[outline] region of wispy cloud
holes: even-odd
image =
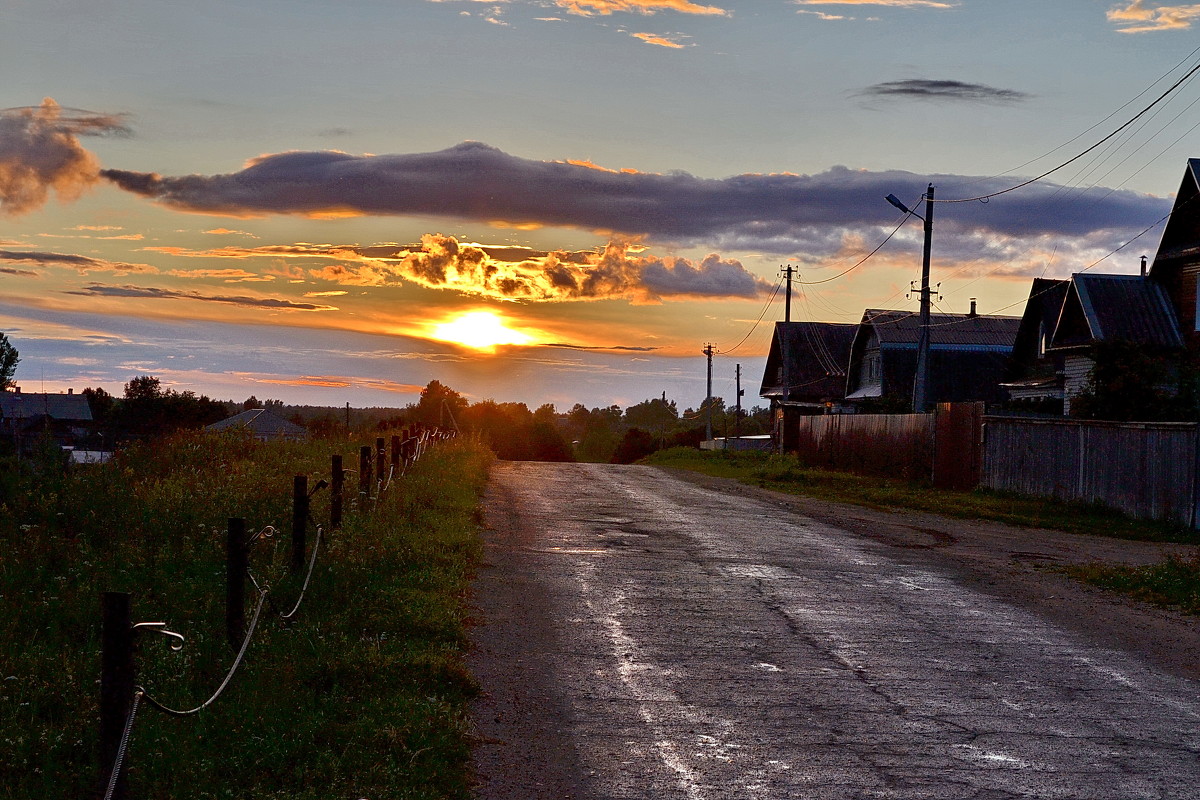
[[[206,295],[196,292],[173,290],[161,288],[126,285],[117,286],[98,284],[90,284],[77,290],[71,290],[64,292],[70,295],[175,300],[192,300],[271,310],[324,311],[334,311],[339,309],[333,306],[297,302],[280,298],[265,298],[261,297]]]
[[[672,40],[662,35],[640,32],[630,33],[635,38],[639,39],[649,44],[675,49],[683,49],[685,45]]]
[[[238,269],[193,269],[191,270],[172,270],[165,273],[171,276],[192,279],[214,279],[228,283],[251,282],[269,282],[275,280],[275,276],[260,274]]]
[[[254,383],[285,386],[334,388],[359,388],[374,389],[403,394],[418,394],[423,390],[423,386],[375,378],[328,375],[275,376],[241,372],[235,372],[234,375]]]
[[[1143,33],[1170,30],[1189,29],[1195,20],[1200,20],[1200,4],[1166,5],[1147,7],[1145,0],[1134,0],[1125,6],[1114,6],[1107,13],[1107,18],[1118,25],[1117,30],[1123,33]]]
[[[225,236],[234,235],[243,236],[251,238],[259,238],[258,236],[243,230],[238,230],[221,227],[210,229],[203,231],[204,234]]]
[[[810,10],[798,9],[796,13],[815,16],[824,21],[842,21],[851,20],[855,18],[843,15],[829,14],[831,13]]]
[[[81,273],[98,272],[112,272],[120,274],[147,273],[157,273],[157,269],[151,265],[119,262],[79,255],[49,252],[0,250],[0,261],[47,266],[59,266],[71,268]]]
[[[0,215],[15,216],[40,208],[53,192],[62,200],[74,200],[99,180],[99,161],[79,143],[79,136],[130,135],[124,116],[96,113],[62,107],[47,97],[40,106],[0,109]]]
[[[914,199],[933,181],[941,197],[977,195],[1010,187],[1018,178],[947,175],[920,176],[897,170],[875,172],[836,167],[817,174],[744,174],[722,179],[701,178],[682,172],[662,174],[600,168],[590,164],[531,160],[513,156],[480,142],[468,142],[435,153],[358,156],[336,152],[293,152],[259,157],[238,173],[210,176],[165,177],[155,174],[108,170],[102,174],[122,187],[182,211],[240,216],[275,214],[343,214],[435,216],[505,225],[574,227],[628,240],[640,237],[660,244],[785,254],[824,254],[849,231],[873,235],[895,221],[895,211],[880,199],[890,193]],[[948,213],[939,224],[945,230],[957,226],[1019,236],[1049,233],[1072,236],[1099,235],[1107,242],[1166,214],[1168,200],[1129,191],[1103,189],[1069,190],[1044,180],[966,215]]]
[[[940,0],[792,0],[796,5],[807,6],[844,5],[855,6],[872,6],[950,9],[960,6],[962,2],[944,2]]]
[[[922,79],[908,79],[880,83],[865,88],[857,92],[858,96],[876,98],[911,99],[941,101],[1004,104],[1019,102],[1030,98],[1029,94],[1017,90],[998,88],[982,84],[950,80]]]
[[[715,15],[728,16],[731,12],[720,7],[695,3],[688,0],[554,0],[555,5],[565,10],[569,13],[583,16],[602,15],[610,15],[616,12],[635,13],[650,15],[662,11],[672,11],[680,13],[698,15]]]

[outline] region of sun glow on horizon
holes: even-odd
[[[532,335],[507,327],[502,317],[494,312],[481,310],[462,313],[447,321],[433,325],[430,336],[438,340],[462,345],[482,351],[492,351],[498,345],[529,345],[537,343],[537,339]]]

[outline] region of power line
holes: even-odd
[[[1035,177],[1028,179],[1008,188],[979,196],[955,199],[937,199],[933,202],[948,203],[960,203],[980,201],[986,201],[994,197],[1009,193],[1039,181],[1071,164],[1100,147],[1132,125],[1166,98],[1198,72],[1200,72],[1200,62],[1197,62],[1193,67],[1148,105],[1127,121],[1092,145],[1059,165]]]
[[[772,293],[757,319],[753,324],[750,330],[738,343],[728,350],[718,350],[717,352],[723,355],[731,353],[739,348],[749,339],[763,319],[772,302],[778,294],[779,289],[782,284],[782,278],[776,284]]]
[[[834,281],[843,277],[863,264],[877,253],[896,234],[912,214],[911,210],[905,215],[897,226],[874,249],[852,266],[840,273],[829,278],[816,281],[808,281],[798,280],[798,283],[809,286],[822,284]]]

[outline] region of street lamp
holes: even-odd
[[[934,191],[934,186],[930,183],[924,196],[926,201],[925,215],[921,216],[908,208],[893,194],[889,194],[885,199],[892,205],[904,212],[922,219],[924,224],[924,236],[920,304],[920,323],[917,361],[913,392],[913,410],[917,413],[926,412],[929,389],[930,304],[930,265]]]

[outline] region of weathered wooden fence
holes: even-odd
[[[915,414],[879,415],[855,414],[801,417],[799,421],[796,452],[801,462],[808,465],[865,474],[884,475],[914,479],[928,479],[932,473],[934,445],[934,414]]]
[[[994,417],[984,417],[984,452],[981,485],[989,488],[1058,499],[1102,504],[1120,510],[1133,517],[1162,520],[1192,527],[1197,523],[1197,476],[1198,426],[1194,423],[1121,423],[1096,421]]]
[[[932,481],[937,488],[968,490],[977,486],[1064,501],[1102,504],[1137,518],[1161,520],[1191,527],[1200,526],[1200,425],[1193,423],[1125,423],[1083,420],[985,416],[982,403],[941,404],[935,414],[875,415],[835,415],[803,417],[798,421],[795,453],[803,464],[863,474]]]

